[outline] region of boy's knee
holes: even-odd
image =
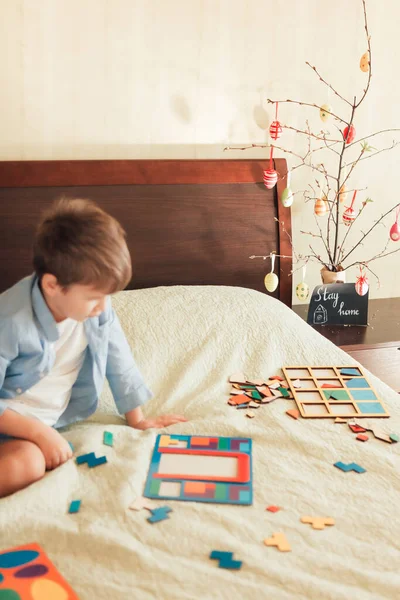
[[[17,444],[16,450],[14,456],[15,462],[18,463],[17,468],[25,480],[32,483],[40,479],[44,476],[46,469],[45,459],[43,454],[39,447],[31,441],[24,440]]]

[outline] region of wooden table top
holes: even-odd
[[[369,325],[367,327],[355,326],[347,326],[313,325],[314,328],[338,346],[349,349],[353,346],[375,347],[378,345],[384,347],[398,344],[400,348],[400,297],[396,298],[370,300],[368,308],[368,321]],[[293,311],[306,320],[308,311],[308,304],[296,305],[292,307]]]

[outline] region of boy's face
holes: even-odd
[[[77,321],[83,321],[91,317],[99,316],[105,309],[107,296],[104,292],[97,290],[92,286],[88,285],[74,284],[66,289],[59,285],[56,278],[50,274],[46,274],[42,276],[41,284],[42,292],[49,308],[53,315],[56,322],[60,322],[67,318],[70,318]]]

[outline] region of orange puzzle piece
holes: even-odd
[[[322,530],[327,526],[331,526],[335,525],[335,522],[333,518],[305,516],[301,518],[301,522],[307,524],[311,524],[313,528],[313,529]]]
[[[267,546],[276,546],[280,552],[287,552],[291,551],[291,548],[287,540],[286,536],[282,533],[274,533],[272,537],[270,538],[266,538],[263,543]]]

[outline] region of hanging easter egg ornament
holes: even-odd
[[[287,177],[287,186],[283,191],[281,197],[281,202],[284,207],[287,208],[291,206],[293,202],[293,193],[290,186],[291,174],[290,170],[289,172],[288,170]]]
[[[272,189],[276,184],[278,179],[278,175],[277,171],[273,169],[273,163],[272,159],[273,153],[273,146],[271,146],[270,152],[270,156],[269,169],[263,171],[263,178],[264,184],[267,188],[268,189]]]
[[[277,182],[278,176],[277,172],[273,169],[263,170],[263,177],[264,185],[268,188],[266,189],[271,189],[275,186]]]
[[[368,72],[370,67],[369,58],[369,51],[366,51],[362,56],[360,60],[360,68],[362,72]]]
[[[339,195],[339,199],[340,203],[342,203],[346,200],[347,196],[347,188],[345,184],[343,184],[340,188]]]
[[[316,200],[314,208],[314,213],[318,216],[322,216],[327,213],[327,209],[325,201],[321,198],[320,198]]]
[[[351,207],[345,207],[346,209],[344,213],[343,214],[343,221],[346,226],[350,226],[357,216],[354,208],[353,207],[355,199],[357,192],[357,190],[355,190],[353,196],[352,202],[350,206]]]
[[[282,134],[282,127],[280,123],[277,119],[278,111],[278,103],[276,103],[276,112],[275,119],[271,124],[269,130],[270,135],[273,140],[276,140],[280,138]]]
[[[304,278],[305,280],[306,264],[303,268],[303,281],[296,286],[296,295],[298,299],[303,301],[307,300],[307,299],[309,295],[309,287],[306,282],[305,284]]]
[[[356,135],[356,131],[354,125],[351,124],[350,127],[346,126],[343,132],[343,137],[345,141],[346,144],[351,144],[354,140]]]
[[[267,291],[271,293],[275,291],[277,289],[279,282],[278,276],[272,271],[274,271],[275,257],[276,259],[275,253],[270,254],[271,260],[271,272],[266,275],[264,279],[264,284]]]
[[[360,264],[360,275],[357,277],[355,285],[355,289],[357,293],[361,296],[363,296],[368,292],[369,286],[369,282],[367,277],[365,273],[362,272],[362,268]]]
[[[331,106],[327,104],[323,104],[320,108],[320,118],[323,122],[327,122],[329,119],[331,115],[332,108]]]
[[[394,224],[392,226],[390,230],[390,237],[392,241],[397,242],[400,240],[400,228],[398,222],[399,215],[400,211],[400,207],[397,211],[396,216],[396,220]]]

